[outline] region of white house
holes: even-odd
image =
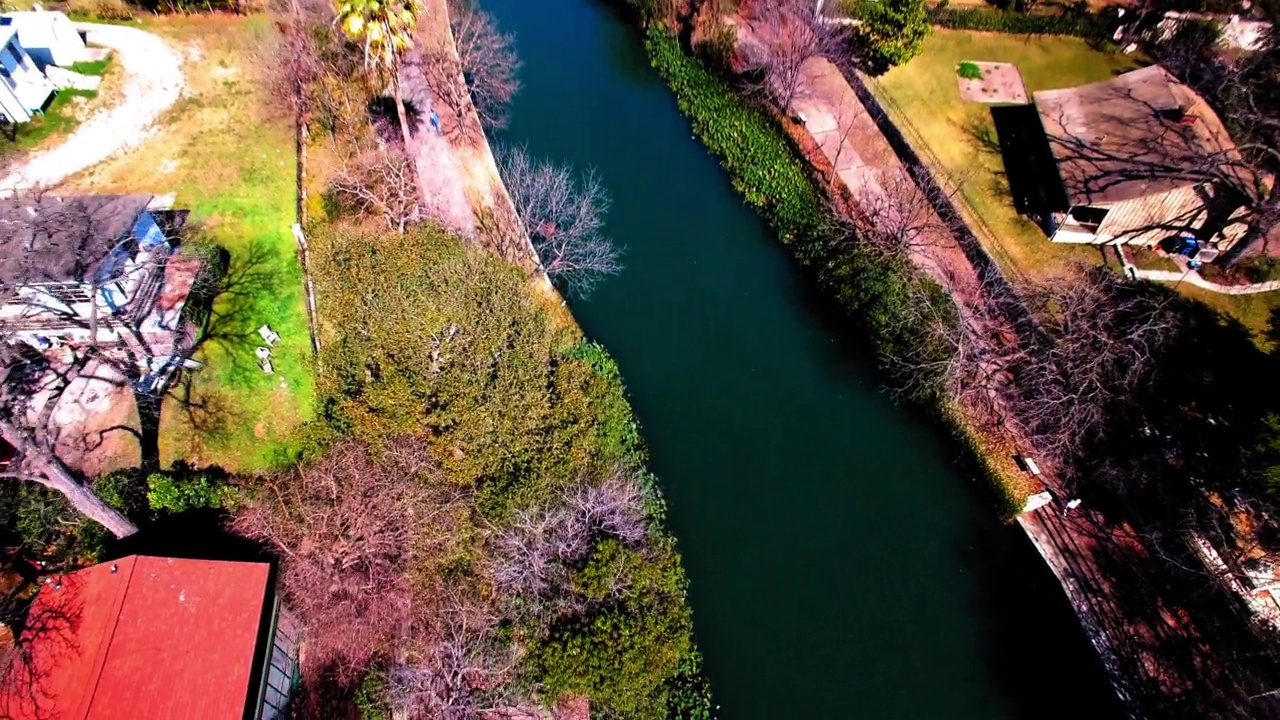
[[[45,76],[26,52],[13,28],[0,26],[0,118],[11,123],[27,122],[37,112],[43,109],[55,91],[55,87]]]
[[[19,41],[30,57],[42,69],[49,65],[67,67],[86,58],[86,46],[83,38],[69,18],[64,13],[38,10],[34,11],[4,13],[0,18],[0,27],[8,26],[16,30]]]

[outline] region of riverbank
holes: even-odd
[[[656,480],[646,469],[646,451],[617,366],[601,346],[589,342],[542,270],[503,183],[461,72],[446,2],[430,1],[402,83],[420,112],[408,149],[425,207],[432,208],[433,191],[462,197],[464,210],[432,218],[412,233],[371,232],[362,218],[316,213],[311,245],[322,334],[319,387],[324,424],[330,431],[380,443],[396,433],[422,433],[433,460],[463,498],[446,513],[464,528],[431,546],[456,548],[447,577],[431,577],[436,561],[426,560],[424,594],[435,581],[454,585],[481,607],[473,618],[446,608],[421,620],[425,625],[462,622],[485,658],[508,656],[466,672],[473,700],[499,688],[523,710],[589,702],[592,714],[642,718],[713,717],[711,695],[694,641],[682,561],[665,521],[666,504]],[[346,138],[330,134],[328,154],[341,156]],[[430,661],[430,644],[405,647]],[[580,522],[571,512],[599,513]]]
[[[902,307],[902,287],[918,282],[920,273],[930,276],[949,292],[975,336],[1006,342],[1016,336],[1003,319],[984,308],[993,275],[980,269],[994,265],[962,223],[938,223],[954,236],[910,256],[915,271],[858,262],[859,246],[837,248],[816,233],[810,243],[799,242],[768,198],[783,197],[794,188],[761,192],[778,175],[773,164],[751,168],[759,160],[743,149],[766,135],[731,132],[717,136],[717,125],[732,126],[736,117],[762,112],[740,98],[687,54],[673,36],[651,29],[648,40],[654,64],[663,72],[699,136],[719,156],[748,202],[761,208],[793,251],[826,290],[867,329],[887,371],[893,376],[895,354],[927,351],[928,334],[898,336],[883,331],[902,324],[892,313]],[[1177,592],[1162,576],[1157,559],[1125,522],[1110,520],[1089,507],[1061,521],[1051,507],[1022,523],[1072,601],[1077,614],[1112,674],[1114,687],[1133,713],[1141,713],[1140,706],[1188,710],[1217,697],[1211,677],[1222,677],[1223,666],[1210,648],[1198,649],[1194,663],[1182,663],[1187,638],[1204,635],[1189,618],[1168,611],[1178,605]],[[1030,445],[1004,425],[997,382],[982,396],[987,411],[975,413],[975,406],[946,391],[912,399],[929,401],[962,437],[970,440],[975,459],[1027,455]],[[788,132],[790,142],[782,142],[785,153],[803,157],[807,145],[821,145],[808,129],[775,115],[771,119]],[[835,174],[810,161],[807,194],[816,194]],[[868,125],[889,136],[878,140],[888,147],[892,132],[867,108]],[[987,477],[1009,499],[1008,474],[992,472]],[[825,117],[839,117],[844,109],[827,108]],[[946,255],[962,257],[962,262],[951,262]],[[1141,694],[1127,691],[1136,684]]]
[[[675,37],[656,27],[649,29],[645,42],[651,61],[675,93],[681,110],[692,119],[694,132],[719,159],[748,203],[761,212],[808,272],[848,317],[859,323],[877,352],[881,367],[901,389],[905,397],[931,410],[971,453],[971,461],[986,482],[999,513],[1008,519],[1018,512],[1027,496],[1042,489],[1011,462],[1016,446],[983,429],[982,423],[944,393],[939,375],[919,376],[917,368],[894,365],[894,358],[911,353],[938,358],[946,353],[945,338],[935,347],[923,346],[931,334],[909,310],[914,300],[931,295],[930,282],[904,258],[884,257],[860,245],[844,246],[831,233],[836,224],[824,196],[822,179],[830,175],[812,166],[776,118],[746,102],[694,58],[686,54]]]

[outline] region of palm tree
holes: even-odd
[[[409,142],[410,134],[400,87],[398,69],[403,54],[413,46],[418,17],[425,11],[421,0],[346,0],[338,3],[336,20],[350,39],[363,43],[366,66],[379,76],[390,78],[399,121],[406,146]]]

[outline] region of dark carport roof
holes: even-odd
[[[21,285],[89,280],[100,261],[132,228],[138,217],[146,208],[153,196],[133,195],[44,196],[36,198],[19,196],[0,199],[0,289],[11,290]]]

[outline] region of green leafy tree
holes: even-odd
[[[400,84],[398,71],[404,54],[413,47],[418,18],[425,10],[420,0],[347,0],[336,5],[337,21],[348,38],[363,45],[365,64],[376,76],[388,79],[391,83],[399,122],[406,146],[410,135]]]
[[[862,21],[860,28],[867,46],[865,60],[873,72],[882,72],[894,66],[904,64],[920,53],[930,30],[925,0],[883,0],[879,2],[864,3],[860,9],[859,15]]]
[[[605,717],[666,718],[668,688],[664,684],[679,673],[681,659],[690,651],[691,621],[685,601],[685,578],[669,541],[661,541],[646,549],[631,549],[612,539],[601,540],[572,582],[592,609],[583,614],[571,616],[556,625],[550,636],[534,652],[534,667],[539,681],[550,696],[579,692],[589,696]]]

